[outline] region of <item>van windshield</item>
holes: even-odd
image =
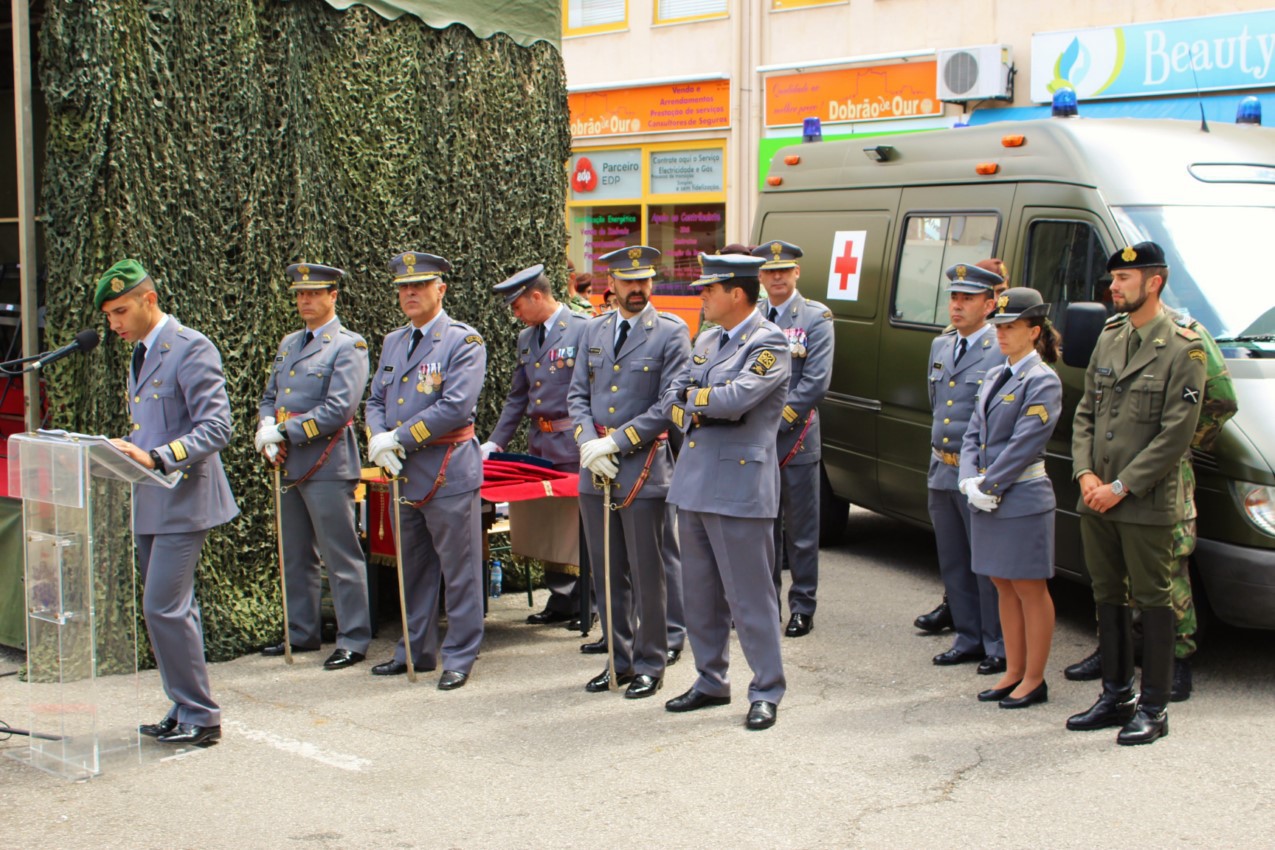
[[[1270,264],[1265,258],[1275,237],[1275,207],[1138,207],[1113,208],[1115,218],[1129,244],[1152,240],[1163,247],[1170,268],[1169,283],[1163,300],[1167,305],[1196,319],[1217,339],[1267,343],[1275,341],[1275,286],[1270,285]]]

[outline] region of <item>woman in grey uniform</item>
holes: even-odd
[[[1008,359],[1000,368],[989,368],[962,445],[959,486],[971,505],[972,571],[990,577],[997,588],[1007,667],[998,684],[978,694],[979,701],[997,701],[1002,708],[1019,708],[1046,701],[1049,693],[1043,677],[1055,623],[1054,607],[1045,581],[1054,574],[1054,526],[1055,496],[1044,466],[1046,446],[1061,413],[1062,383],[1050,365],[1058,359],[1058,335],[1046,318],[1047,307],[1037,290],[1013,287],[999,296],[989,322],[996,327],[998,345]]]

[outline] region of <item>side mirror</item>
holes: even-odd
[[[1067,307],[1063,334],[1062,351],[1063,362],[1069,366],[1083,369],[1087,367],[1099,337],[1108,318],[1106,306],[1096,302],[1070,303]]]

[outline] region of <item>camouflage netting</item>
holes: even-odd
[[[205,333],[221,348],[235,420],[235,438],[223,457],[243,516],[209,536],[197,582],[209,657],[220,661],[279,638],[281,629],[270,478],[252,447],[257,401],[278,340],[299,324],[283,278],[283,267],[299,258],[346,268],[338,309],[344,323],[367,336],[375,365],[382,336],[403,321],[387,271],[388,257],[407,248],[441,253],[455,263],[444,305],[451,315],[474,325],[487,340],[489,371],[477,421],[480,436],[491,431],[508,385],[516,327],[489,287],[519,268],[544,261],[561,288],[565,280],[565,162],[570,150],[562,57],[545,42],[523,49],[501,34],[483,41],[461,26],[435,31],[411,16],[388,23],[362,6],[340,13],[319,0],[172,0],[144,3],[98,0],[50,4],[41,33],[41,82],[50,115],[43,201],[48,275],[48,342],[59,346],[82,327],[105,327],[91,305],[91,286],[98,274],[120,257],[138,257],[160,284],[161,304],[180,320]],[[68,359],[48,371],[53,427],[123,435],[130,424],[123,396],[129,349],[114,337],[88,357]]]

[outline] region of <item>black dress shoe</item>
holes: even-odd
[[[1102,674],[1100,651],[1096,648],[1093,653],[1080,661],[1064,668],[1064,675],[1066,679],[1074,681],[1088,681],[1100,679]]]
[[[585,690],[590,693],[608,692],[611,680],[609,668],[600,674],[591,679],[585,686]],[[634,674],[630,673],[617,673],[616,681],[618,687],[622,687],[634,681]]]
[[[200,726],[192,724],[178,723],[174,729],[156,737],[160,743],[165,743],[198,746],[205,746],[213,744],[221,738],[220,726]]]
[[[683,694],[666,702],[665,707],[668,712],[687,712],[707,707],[728,705],[731,701],[731,696],[719,697],[710,696],[698,691],[692,687]]]
[[[377,665],[371,668],[371,674],[377,676],[394,676],[406,674],[408,669],[405,661],[400,661],[392,658],[391,660]],[[417,672],[431,672],[436,669],[436,665],[418,665],[413,668]]]
[[[572,619],[572,615],[566,612],[554,611],[546,608],[546,609],[528,616],[526,619],[526,624],[537,625],[543,625],[568,621]]]
[[[1007,696],[999,701],[999,706],[1004,709],[1013,709],[1024,708],[1037,703],[1044,703],[1048,701],[1048,690],[1046,682],[1042,681],[1037,687],[1027,694],[1020,697]]]
[[[974,662],[983,660],[985,656],[981,651],[962,651],[952,648],[933,657],[932,661],[934,665],[943,666],[948,666]]]
[[[813,615],[807,614],[796,613],[792,614],[785,630],[786,637],[799,637],[808,634],[813,628]]]
[[[954,624],[949,606],[945,596],[943,601],[929,613],[918,616],[914,621],[914,626],[918,629],[927,633],[936,634],[952,628]]]
[[[285,646],[284,642],[275,645],[264,647],[261,651],[262,655],[268,657],[278,657],[286,655]],[[292,654],[315,652],[319,650],[320,646],[310,647],[304,647],[295,645],[291,647]]]
[[[591,615],[589,629],[584,628],[580,617],[575,616],[566,622],[565,627],[568,631],[579,631],[587,634],[587,632],[592,626],[597,624],[598,620],[598,614]]]
[[[1189,661],[1184,658],[1175,658],[1173,666],[1173,674],[1170,698],[1171,702],[1181,702],[1190,699],[1193,687],[1193,679]]]
[[[156,724],[141,724],[138,728],[140,734],[153,738],[157,738],[161,735],[167,734],[173,731],[178,724],[176,718],[171,716],[167,716]]]
[[[445,670],[440,677],[437,686],[438,690],[452,690],[457,689],[465,685],[469,677],[466,673]]]
[[[682,653],[682,649],[668,649],[666,655],[666,665],[670,666],[676,663],[680,658]]]
[[[345,668],[361,662],[365,659],[365,655],[346,649],[338,648],[326,659],[323,665],[325,670],[336,670]]]
[[[987,689],[978,693],[977,700],[984,702],[997,702],[1009,696],[1010,693],[1021,684],[1021,680],[1004,687]]]
[[[1121,745],[1136,745],[1153,743],[1157,738],[1168,736],[1169,730],[1167,712],[1164,707],[1147,705],[1139,703],[1133,718],[1121,729],[1117,736],[1117,743]]]
[[[983,659],[978,666],[977,673],[981,675],[989,675],[1006,672],[1007,664],[1005,657],[990,655]]]
[[[746,727],[750,730],[763,730],[771,727],[776,723],[777,707],[774,703],[759,700],[752,703],[746,719]]]
[[[644,674],[634,676],[624,695],[626,699],[638,699],[652,696],[662,688],[662,679]]]
[[[607,646],[605,636],[595,641],[583,644],[579,647],[582,654],[605,654],[607,650]]]

